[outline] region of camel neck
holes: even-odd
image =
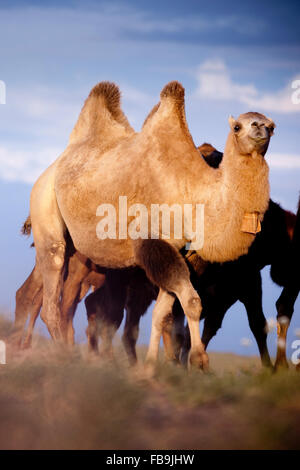
[[[264,212],[266,209],[265,205],[266,198],[269,194],[268,172],[268,166],[263,156],[255,152],[250,155],[241,155],[237,150],[232,134],[230,133],[228,137],[222,162],[220,166],[222,176],[221,178],[229,201],[239,201],[239,206],[246,212]]]

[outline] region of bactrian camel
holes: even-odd
[[[74,335],[73,320],[78,303],[82,300],[91,287],[94,290],[103,285],[105,277],[104,273],[98,273],[95,265],[75,251],[71,240],[67,249],[70,254],[64,275],[64,283],[61,304],[61,326],[64,339],[70,345],[74,344]],[[15,322],[13,336],[14,341],[19,347],[27,348],[31,346],[33,330],[42,306],[43,295],[42,288],[42,277],[35,266],[31,273],[25,281],[16,292]],[[139,319],[143,305],[148,304],[146,299],[138,305],[131,295],[128,299],[127,313],[124,337],[124,343],[127,351],[132,350],[136,358],[132,337],[136,322],[135,318]],[[218,167],[223,155],[209,144],[205,143],[198,147],[199,152],[211,166]],[[103,301],[101,308],[106,318],[117,305],[112,293],[112,285],[116,283],[121,276],[116,275],[115,281],[112,272],[110,276],[111,281],[101,293],[108,305],[108,312],[103,311]],[[133,275],[138,286],[133,286],[133,279],[130,272],[127,279],[125,272],[122,276],[123,287],[119,282],[118,292],[128,288],[132,294],[140,288],[142,283],[144,293],[143,298],[145,298],[145,291],[144,274],[139,276]],[[21,233],[26,236],[31,234],[31,219],[29,215],[22,227]],[[111,351],[111,346],[102,328],[103,341],[107,346],[107,350]],[[112,328],[107,329],[112,333],[108,334],[113,337]],[[113,298],[111,303],[107,300],[110,296]],[[153,288],[151,288],[151,302],[153,295]],[[112,318],[117,317],[116,313],[112,313]],[[26,330],[25,329],[28,317],[29,321]]]
[[[163,319],[170,313],[176,296],[186,314],[191,337],[190,363],[199,367],[207,367],[208,359],[200,338],[199,325],[201,302],[189,279],[189,270],[178,251],[192,241],[191,231],[183,234],[179,241],[171,232],[169,240],[163,240],[161,226],[157,239],[133,239],[128,237],[123,219],[119,220],[119,195],[126,195],[131,204],[143,204],[151,214],[151,204],[190,204],[195,211],[196,204],[202,203],[205,207],[204,229],[205,233],[204,244],[197,254],[206,261],[222,261],[232,260],[247,252],[258,229],[269,201],[268,166],[264,158],[274,127],[273,121],[258,113],[245,113],[236,120],[230,117],[230,130],[222,163],[217,171],[211,168],[200,158],[186,124],[184,106],[184,88],[177,82],[171,82],[162,89],[160,103],[148,119],[140,133],[135,134],[121,110],[119,89],[114,85],[104,82],[94,87],[84,105],[65,151],[53,165],[39,178],[32,191],[30,209],[34,239],[37,253],[36,262],[42,274],[43,284],[43,303],[42,316],[53,338],[57,340],[61,339],[59,306],[62,287],[62,277],[66,256],[66,232],[70,234],[76,250],[100,266],[107,268],[120,268],[138,265],[144,268],[149,279],[160,288],[153,314],[151,336],[146,362],[153,363],[157,359]],[[116,233],[121,234],[118,238],[98,239],[96,231],[98,222],[97,207],[105,203],[116,207]],[[48,182],[47,191],[43,191],[44,181]],[[248,222],[249,216],[252,222],[251,229]]]

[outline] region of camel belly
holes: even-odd
[[[116,269],[129,267],[135,264],[132,246],[127,240],[112,240],[108,239],[104,240],[95,240],[94,244],[88,243],[81,239],[78,239],[78,235],[75,233],[73,238],[71,234],[76,250],[77,250],[92,261],[97,265],[106,268]]]

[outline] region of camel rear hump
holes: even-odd
[[[100,141],[108,135],[110,140],[114,135],[116,140],[127,134],[133,134],[134,132],[121,108],[121,94],[117,85],[111,82],[105,81],[99,83],[93,87],[83,106],[77,121],[70,136],[69,144],[73,144],[89,138],[92,139],[99,138]]]

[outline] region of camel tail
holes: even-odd
[[[110,121],[112,126],[114,121],[123,127],[128,132],[132,133],[133,131],[128,121],[121,108],[121,94],[117,85],[111,82],[103,81],[94,86],[86,100],[75,126],[70,137],[70,143],[84,139],[92,135],[99,135],[104,126],[108,124],[109,119],[108,114],[111,118]]]
[[[30,215],[29,215],[26,220],[23,224],[21,228],[21,234],[29,236],[31,233],[32,226],[31,223],[31,219]]]

